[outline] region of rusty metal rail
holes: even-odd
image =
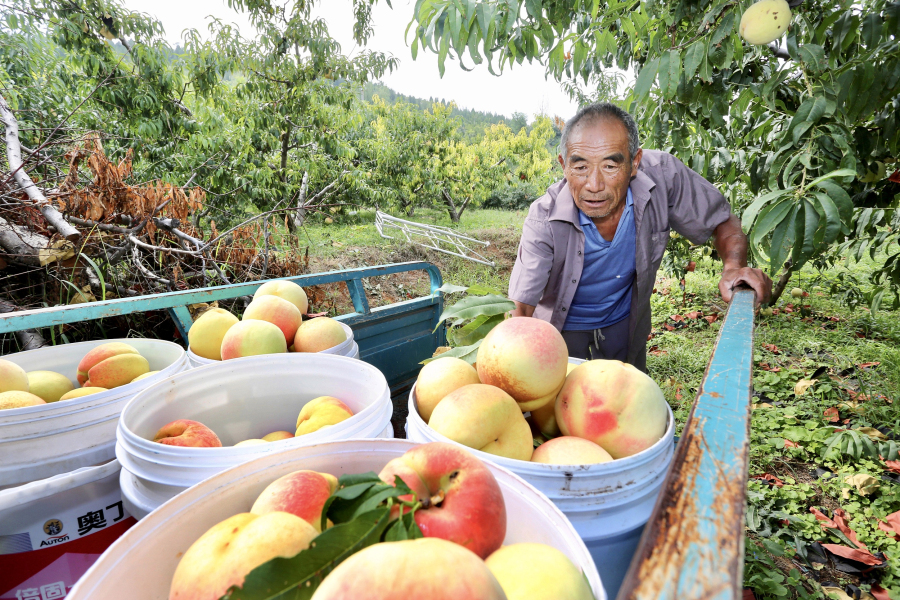
[[[617,600],[736,600],[741,598],[743,585],[744,523],[749,446],[750,401],[752,389],[754,292],[740,291],[735,294],[721,329],[701,387],[679,442],[663,488],[651,517],[645,528],[637,551],[617,596]]]

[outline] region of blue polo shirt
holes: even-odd
[[[562,330],[579,331],[593,330],[611,326],[628,317],[630,310],[633,283],[636,275],[635,254],[635,228],[632,191],[629,186],[624,210],[612,241],[604,240],[591,219],[579,210],[579,220],[585,235],[583,271]]]

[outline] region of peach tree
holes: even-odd
[[[821,269],[849,255],[856,259],[881,251],[885,260],[873,274],[871,304],[876,308],[887,293],[900,303],[900,249],[897,244],[900,140],[900,2],[883,0],[842,1],[790,0],[792,15],[786,32],[771,40],[741,37],[742,14],[754,4],[751,0],[431,0],[417,0],[407,33],[414,59],[422,49],[435,53],[441,74],[449,57],[466,70],[483,63],[495,75],[526,61],[543,63],[547,72],[583,99],[610,95],[618,68],[634,75],[620,102],[639,119],[644,147],[668,150],[720,188],[740,215],[750,237],[754,262],[777,276],[776,297],[784,290],[792,274],[809,261]]]

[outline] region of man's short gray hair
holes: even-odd
[[[626,128],[629,140],[629,161],[633,158],[640,147],[638,135],[638,128],[634,119],[628,112],[612,103],[597,103],[582,107],[574,116],[566,122],[562,131],[559,147],[559,152],[563,157],[565,162],[568,158],[568,136],[583,119],[586,123],[607,118],[613,118],[619,120]]]

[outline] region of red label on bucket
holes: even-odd
[[[53,600],[65,597],[78,580],[110,545],[137,521],[130,516],[119,522],[96,530],[89,535],[58,545],[36,550],[17,553],[0,555],[0,600]]]

